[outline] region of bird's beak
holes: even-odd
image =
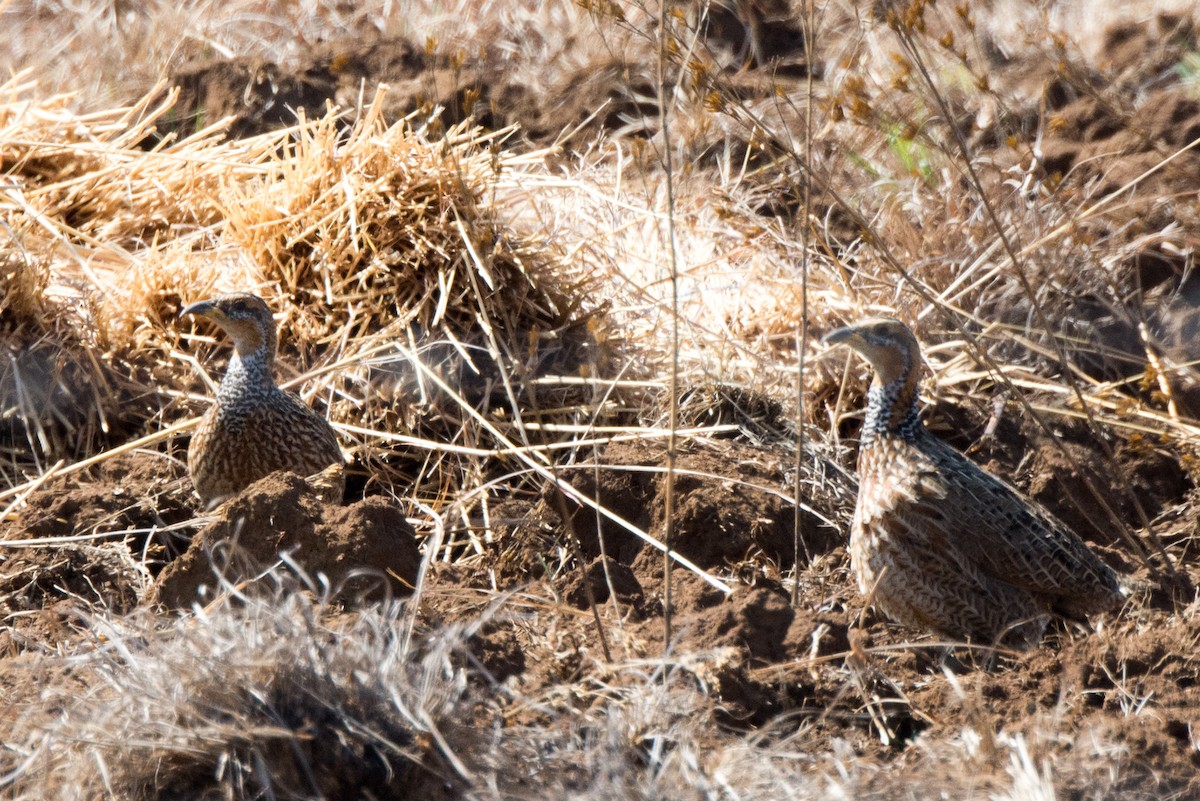
[[[180,318],[191,315],[193,316],[212,317],[217,308],[214,300],[210,299],[193,303],[183,308],[179,315]]]
[[[830,332],[821,339],[821,344],[827,347],[831,347],[844,344],[853,347],[855,341],[859,338],[860,334],[858,328],[854,326],[846,326]]]

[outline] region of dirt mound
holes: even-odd
[[[330,506],[323,502],[319,491],[294,474],[278,472],[257,482],[219,508],[217,519],[200,531],[185,554],[162,571],[147,600],[171,608],[186,608],[196,601],[209,598],[218,582],[214,565],[222,580],[236,585],[285,554],[314,580],[327,583],[342,598],[372,599],[409,593],[416,580],[420,559],[414,534],[399,507],[379,497],[369,497],[347,507]]]
[[[175,110],[164,127],[185,135],[226,116],[233,117],[228,136],[242,138],[295,124],[301,111],[310,120],[324,115],[327,104],[358,111],[386,83],[383,116],[391,123],[415,112],[436,117],[441,125],[453,126],[471,117],[482,127],[495,131],[517,123],[525,141],[544,145],[585,124],[594,131],[621,129],[654,117],[654,86],[647,82],[630,85],[636,72],[618,58],[601,65],[591,64],[569,73],[545,91],[537,91],[504,72],[498,72],[485,63],[475,64],[432,55],[401,36],[337,41],[320,45],[298,63],[287,66],[257,58],[237,58],[187,66],[170,78],[180,93]]]
[[[444,109],[442,120],[450,125],[462,121],[475,107],[468,94],[479,80],[473,73],[440,65],[422,50],[401,36],[331,42],[317,46],[297,64],[287,66],[259,58],[236,58],[189,65],[173,75],[170,82],[180,90],[175,112],[166,123],[186,134],[227,116],[233,117],[228,136],[242,138],[295,124],[300,113],[311,119],[324,115],[328,103],[347,109],[360,109],[364,99],[369,101],[381,83],[389,86],[385,112],[391,122],[418,111],[432,112],[436,106]]]
[[[573,573],[567,578],[564,588],[564,598],[570,605],[586,610],[591,602],[602,604],[612,599],[622,608],[641,614],[645,604],[645,592],[632,568],[613,559],[597,558],[588,565],[585,570]]]
[[[761,557],[783,569],[791,568],[795,548],[793,490],[788,473],[793,466],[786,452],[723,441],[711,447],[695,442],[684,444],[676,462],[673,549],[705,569],[722,569]],[[573,478],[576,488],[624,519],[662,541],[666,530],[666,451],[662,444],[613,443],[604,450],[595,473],[584,469]],[[617,523],[580,508],[571,515],[571,527],[589,559],[601,554],[597,525],[607,553],[621,563],[633,565],[646,544]],[[842,534],[827,522],[837,515],[834,509],[823,509],[823,518],[806,510],[800,515],[804,540],[800,545],[802,559],[826,552],[838,543]]]
[[[136,606],[147,584],[148,576],[142,572],[123,542],[95,544],[76,543],[5,550],[0,567],[0,644],[0,659],[30,651],[51,650],[93,635],[89,622],[95,609],[103,609],[117,615],[125,614]]]
[[[776,582],[793,564],[795,547],[792,473],[794,456],[783,450],[719,438],[711,443],[685,442],[676,462],[672,549],[701,569],[719,575],[731,570],[751,582],[766,577]],[[614,591],[621,608],[640,617],[652,607],[661,614],[661,599],[653,591],[662,583],[662,552],[612,518],[552,490],[533,500],[510,499],[494,506],[489,517],[494,539],[486,563],[504,583],[551,580],[558,594],[579,610],[588,608],[587,583],[597,603],[609,602]],[[581,465],[564,475],[579,492],[601,505],[610,513],[662,543],[666,533],[666,450],[660,443],[612,442],[601,451],[594,465]],[[803,536],[799,544],[802,564],[836,547],[845,538],[837,522],[846,520],[849,509],[837,506],[835,494],[809,499],[818,508],[801,512]],[[588,565],[583,574],[573,568],[558,574],[547,573],[545,555],[557,551],[573,555],[577,548]],[[686,609],[692,602],[676,599]],[[452,580],[471,581],[459,574]]]
[[[1075,179],[1084,182],[1098,177],[1097,197],[1101,197],[1134,181],[1200,136],[1200,104],[1192,97],[1173,88],[1151,92],[1137,109],[1120,110],[1105,102],[1092,97],[1080,98],[1053,114],[1050,125],[1054,135],[1046,139],[1041,148],[1042,165],[1047,173],[1065,176],[1073,170],[1079,172]],[[1150,178],[1152,192],[1166,195],[1190,186],[1189,175],[1194,174],[1200,157],[1191,151],[1175,159]]]
[[[260,58],[233,58],[190,64],[174,72],[169,82],[180,90],[176,108],[160,129],[186,135],[223,118],[233,117],[228,136],[242,138],[295,124],[300,112],[310,120],[323,115],[329,103],[356,115],[383,84],[387,87],[382,111],[391,123],[415,113],[435,118],[440,125],[453,126],[469,118],[490,131],[517,125],[520,139],[532,145],[550,145],[570,132],[582,148],[603,133],[642,136],[655,133],[658,89],[631,51],[573,67],[566,63],[545,85],[533,86],[513,71],[495,69],[505,58],[505,53],[443,54],[401,36],[378,35],[339,39],[323,43],[285,65]],[[776,0],[736,9],[714,6],[707,16],[704,36],[729,73],[738,77],[727,89],[744,98],[770,98],[774,89],[764,77],[805,77],[811,65],[804,52],[803,36],[787,4]]]
[[[103,461],[89,473],[53,478],[30,495],[25,506],[11,531],[22,537],[65,537],[106,531],[117,532],[133,529],[135,542],[142,542],[157,529],[168,528],[192,517],[194,500],[181,455],[139,451],[123,454]]]
[[[708,17],[704,34],[709,47],[727,47],[739,61],[747,66],[773,66],[781,75],[805,75],[809,66],[804,54],[804,34],[789,3],[784,0],[761,0],[752,4],[716,3],[703,7]]]
[[[936,681],[909,684],[909,703],[929,716],[928,736],[934,737],[967,723],[987,740],[1003,730],[1010,736],[1019,733],[1039,744],[1057,735],[1085,731],[1099,740],[1122,744],[1129,754],[1159,765],[1161,785],[1151,781],[1109,778],[1095,788],[1111,794],[1096,797],[1195,797],[1200,789],[1196,771],[1200,758],[1191,738],[1192,713],[1200,699],[1196,678],[1199,665],[1193,649],[1179,644],[1194,642],[1198,632],[1180,621],[1162,621],[1153,626],[1114,619],[1113,625],[1086,637],[1061,637],[1012,663],[994,670],[961,673],[955,683]],[[1141,706],[1153,697],[1158,713],[1144,715]],[[1064,704],[1066,698],[1083,699],[1078,703]]]
[[[191,489],[180,461],[167,454],[136,451],[105,460],[91,470],[50,478],[30,493],[20,511],[6,525],[0,525],[0,541],[48,541],[15,548],[10,545],[0,555],[0,654],[4,656],[75,641],[88,635],[87,609],[104,609],[119,616],[136,607],[153,573],[162,568],[172,552],[180,552],[187,540],[180,527],[193,516]]]

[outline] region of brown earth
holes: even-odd
[[[1166,792],[1199,793],[1196,750],[1189,735],[1200,705],[1200,623],[1173,614],[1169,593],[1143,591],[1122,610],[1099,619],[1095,632],[1059,627],[1040,649],[987,664],[962,651],[951,656],[922,634],[884,621],[863,606],[850,574],[842,531],[852,498],[807,515],[796,606],[783,580],[793,563],[790,451],[780,446],[751,445],[739,437],[685,445],[677,462],[675,547],[704,570],[741,579],[729,596],[677,564],[672,570],[672,651],[719,704],[719,720],[739,731],[789,716],[904,769],[919,758],[909,747],[923,732],[949,735],[966,725],[987,733],[1095,730],[1134,753],[1157,783],[1126,787],[1134,799]],[[520,615],[495,617],[472,638],[473,659],[487,678],[533,695],[588,675],[606,660],[589,603],[599,606],[610,658],[618,661],[662,654],[664,590],[662,553],[608,520],[597,530],[595,513],[549,490],[539,497],[511,498],[491,510],[492,536],[482,557],[434,564],[421,612],[431,625],[474,620],[495,598],[486,588],[521,588]],[[152,586],[132,568],[134,558],[101,560],[81,549],[26,549],[6,559],[0,598],[7,619],[0,659],[11,660],[89,636],[76,596],[122,613],[140,602],[186,607],[215,582],[212,565],[264,564],[284,550],[313,577],[325,573],[350,605],[385,591],[403,593],[417,578],[417,542],[400,509],[376,496],[344,506],[323,504],[303,479],[282,473],[263,480],[222,507],[181,556],[158,555],[168,563]],[[93,474],[56,479],[33,494],[23,518],[0,531],[5,538],[135,529],[178,517],[185,511],[182,481],[153,453],[125,456]],[[632,442],[607,446],[596,465],[564,473],[585,494],[597,493],[607,508],[660,539],[664,532],[665,453],[661,445]],[[975,442],[985,461],[1039,495],[1054,511],[1069,517],[1081,482],[1024,421],[1002,422],[996,446]],[[1162,452],[1117,448],[1115,457],[1151,516],[1186,501],[1190,487],[1177,462]],[[928,414],[932,426],[961,445],[982,432],[986,418],[942,403]],[[1080,528],[1119,567],[1139,561],[1110,530]],[[1102,458],[1085,429],[1064,430],[1066,450],[1086,466]],[[498,713],[510,723],[534,723],[547,713],[523,706],[507,718],[502,703]],[[140,533],[109,543],[135,554],[149,541]],[[1155,716],[1137,716],[1130,705],[1153,696]],[[369,569],[358,587],[347,579],[355,567]],[[230,558],[224,547],[236,540],[245,562]],[[555,553],[581,553],[586,571]],[[953,684],[941,672],[947,658],[958,675]],[[1124,510],[1113,484],[1100,487]],[[233,584],[250,573],[225,574]]]
[[[365,498],[344,508],[328,502],[320,490],[292,473],[277,473],[260,480],[220,507],[215,520],[197,533],[187,551],[163,570],[148,594],[145,602],[169,608],[188,608],[194,601],[211,599],[217,582],[237,585],[248,580],[283,554],[306,571],[316,590],[326,583],[335,595],[362,601],[407,594],[416,583],[420,558],[414,533],[398,506],[380,497]]]
[[[300,112],[310,119],[323,115],[328,103],[355,112],[371,102],[380,85],[387,85],[381,110],[390,123],[416,112],[434,118],[442,125],[454,125],[468,118],[491,130],[517,124],[520,138],[537,145],[550,145],[575,130],[574,142],[585,146],[601,132],[645,133],[657,116],[656,89],[638,67],[615,55],[605,62],[569,68],[540,90],[495,68],[504,61],[503,54],[441,54],[402,37],[365,33],[357,39],[320,43],[299,61],[286,66],[261,59],[239,58],[188,65],[170,77],[180,94],[164,128],[186,135],[230,116],[229,136],[243,137],[294,124]],[[775,78],[804,76],[809,68],[803,54],[803,39],[786,3],[770,0],[738,11],[755,15],[753,40],[748,35],[747,21],[720,7],[714,7],[706,41],[710,48],[738,55],[746,65],[768,64]],[[747,97],[771,97],[772,88],[756,79],[747,84],[737,83],[736,92]]]
[[[378,38],[371,40],[320,45],[303,63],[289,67],[258,59],[244,58],[194,65],[178,72],[172,79],[181,94],[165,127],[186,135],[226,117],[233,117],[228,135],[242,138],[295,123],[301,111],[309,120],[324,115],[327,103],[348,109],[360,109],[371,102],[380,84],[387,84],[382,106],[384,117],[392,123],[415,112],[436,119],[438,125],[454,125],[470,117],[486,128],[496,130],[518,123],[521,137],[530,143],[549,144],[569,130],[585,125],[592,131],[612,130],[653,116],[653,109],[637,98],[654,98],[652,85],[630,86],[631,70],[618,59],[569,72],[543,94],[518,81],[504,82],[487,64],[450,63],[450,59],[433,56],[403,38]]]
[[[908,747],[920,733],[950,737],[966,725],[990,735],[1094,730],[1143,759],[1147,770],[1111,789],[1139,799],[1200,792],[1194,769],[1199,760],[1188,734],[1200,699],[1199,627],[1170,614],[1175,605],[1166,592],[1141,592],[1122,610],[1099,619],[1094,632],[1060,625],[1035,652],[1005,655],[993,664],[961,651],[949,657],[937,643],[879,618],[862,604],[840,538],[818,528],[801,568],[797,607],[780,577],[791,568],[791,540],[780,535],[791,509],[765,490],[788,491],[783,474],[763,466],[791,459],[787,453],[730,442],[709,452],[696,447],[679,458],[679,467],[709,476],[678,479],[676,544],[706,570],[736,573],[744,581],[729,597],[678,565],[672,570],[673,653],[693,656],[689,668],[720,706],[720,719],[732,728],[758,727],[787,715],[896,765],[901,775],[920,757]],[[528,694],[581,678],[604,656],[588,604],[602,607],[608,649],[616,661],[662,653],[664,588],[661,553],[621,529],[601,525],[607,561],[599,557],[594,514],[579,512],[572,527],[564,527],[545,497],[525,503],[506,502],[492,560],[481,560],[476,571],[460,565],[436,572],[428,613],[437,620],[475,614],[454,587],[486,587],[489,573],[526,582],[524,593],[556,600],[556,608],[537,617],[554,628],[551,638],[527,620],[494,621],[475,639],[476,656],[496,681],[511,681]],[[601,458],[600,495],[609,509],[661,536],[663,476],[645,471],[666,461],[660,445],[610,445]],[[1015,478],[1027,487],[1038,486],[1044,502],[1060,514],[1071,515],[1081,482],[1055,455],[1059,447],[1022,434],[1022,426],[1010,422],[1008,458],[1031,455]],[[1151,515],[1184,498],[1190,486],[1177,464],[1161,453],[1134,454],[1125,448],[1115,455],[1126,475],[1156,477],[1135,493]],[[1136,561],[1110,531],[1081,529],[1117,568],[1129,570]],[[580,547],[588,567],[547,576],[537,555]],[[1081,431],[1065,444],[1087,466],[1102,457]],[[1133,715],[1131,704],[1149,694],[1162,701],[1163,718]],[[539,717],[523,708],[512,722],[534,723]],[[949,408],[934,409],[934,423],[945,423]],[[952,683],[941,674],[944,662],[959,675]],[[1152,588],[1155,582],[1139,569],[1139,587]],[[576,482],[589,492],[597,485],[589,479]],[[1086,698],[1086,703],[1064,705],[1064,699]],[[1100,489],[1113,494],[1112,481]]]

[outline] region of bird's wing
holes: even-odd
[[[309,407],[296,394],[286,393],[294,406],[294,424],[302,430],[304,436],[312,443],[312,447],[321,454],[319,458],[327,464],[330,461],[345,462],[339,445],[336,434],[327,419]]]
[[[941,442],[932,438],[934,444],[927,450],[931,469],[922,472],[914,483],[914,505],[940,507],[936,514],[926,511],[917,513],[935,516],[947,536],[947,546],[957,548],[989,575],[1038,594],[1053,596],[1100,597],[1119,593],[1117,580],[1111,569],[1090,550],[1079,537],[1040,505],[1023,497],[1015,490]]]
[[[948,545],[945,530],[917,516],[902,516],[888,520],[891,537],[904,540],[904,546],[893,549],[892,554],[898,586],[888,587],[889,595],[883,599],[885,610],[896,619],[952,636],[967,636],[977,642],[1003,641],[1023,646],[1034,644],[1041,635],[1046,619],[1043,608],[1027,590],[991,575],[969,555]],[[880,581],[890,580],[885,574]]]

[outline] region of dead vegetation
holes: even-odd
[[[1195,141],[1200,132],[1194,12],[1012,3],[986,10],[926,4],[634,3],[293,6],[238,1],[215,15],[213,4],[84,7],[54,16],[29,3],[0,4],[0,19],[19,30],[2,63],[22,71],[0,88],[0,614],[0,785],[15,798],[334,797],[367,789],[374,797],[851,798],[1156,798],[1197,793],[1195,482],[1200,405],[1194,366]],[[929,426],[1054,510],[1135,580],[1130,602],[1086,631],[1063,625],[1030,655],[946,647],[875,618],[854,589],[842,544],[855,489],[851,465],[865,372],[816,351],[814,336],[843,321],[884,312],[910,321],[927,347]],[[176,317],[183,304],[231,288],[259,292],[278,314],[282,379],[333,421],[351,458],[350,508],[322,510],[301,495],[248,497],[256,535],[303,513],[306,535],[279,530],[282,558],[251,581],[206,574],[192,552],[177,614],[154,607],[190,536],[211,522],[192,508],[182,462],[186,438],[223,368],[220,340]],[[334,550],[309,575],[304,542],[368,531],[355,516],[387,501],[392,527],[422,544],[398,571],[385,553],[347,571]],[[284,77],[305,89],[283,128],[248,124],[278,119]],[[78,44],[99,29],[111,34],[102,58]],[[158,78],[186,75],[186,107]],[[663,543],[671,542],[669,631]]]

